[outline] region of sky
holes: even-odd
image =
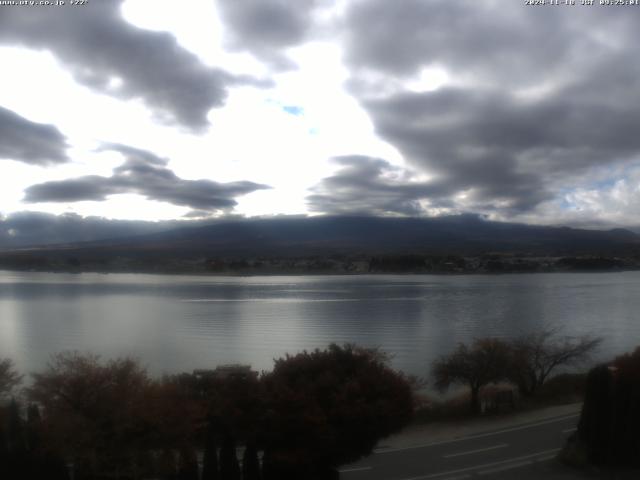
[[[528,5],[518,0],[90,0],[83,5],[55,5],[8,0],[0,2],[0,237],[20,237],[56,225],[81,233],[110,225],[119,230],[141,221],[162,225],[216,218],[285,215],[329,215],[431,216],[473,213],[493,220],[595,228],[640,225],[640,63],[636,52],[640,39],[640,6]]]

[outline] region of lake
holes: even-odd
[[[365,346],[377,346],[394,355],[393,366],[412,374],[425,376],[433,359],[452,350],[457,343],[485,336],[510,337],[549,326],[562,326],[567,335],[591,333],[605,338],[597,357],[604,358],[632,349],[640,343],[640,272],[565,274],[463,275],[456,276],[410,275],[220,277],[131,274],[65,274],[22,272],[0,272],[0,357],[11,357],[23,373],[43,368],[50,354],[65,350],[89,351],[108,357],[131,355],[138,357],[153,373],[186,371],[231,363],[251,364],[257,370],[270,370],[274,358],[302,350],[325,346],[332,342],[353,342]]]

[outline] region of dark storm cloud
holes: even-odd
[[[167,33],[140,29],[126,22],[121,15],[122,0],[97,1],[81,8],[3,8],[0,18],[0,43],[49,51],[70,70],[77,81],[97,91],[123,99],[142,99],[161,122],[181,124],[191,129],[201,129],[207,125],[207,113],[211,108],[221,106],[226,98],[226,86],[237,83],[260,83],[245,77],[235,77],[220,69],[209,68],[200,62],[196,56],[179,46],[174,37]],[[111,82],[119,78],[123,83],[117,87]]]
[[[233,198],[270,187],[246,181],[220,183],[209,180],[187,180],[179,178],[174,172],[167,167],[168,160],[158,157],[150,152],[122,145],[110,144],[104,146],[103,150],[116,151],[122,154],[127,160],[122,165],[114,169],[111,177],[89,176],[59,181],[52,181],[34,185],[26,189],[24,201],[33,203],[48,202],[104,201],[109,195],[124,194],[137,194],[150,199],[188,207],[196,210],[217,211],[229,211],[238,203]]]
[[[14,160],[36,165],[43,165],[66,162],[68,158],[65,151],[67,147],[66,138],[55,126],[37,123],[30,121],[12,111],[0,106],[0,159]]]
[[[401,2],[390,2],[386,0],[353,1],[347,12],[345,23],[346,59],[352,68],[363,68],[395,76],[410,75],[429,65],[441,65],[457,75],[480,77],[485,80],[498,81],[500,85],[538,83],[541,79],[579,74],[568,67],[583,68],[618,50],[631,51],[625,43],[615,40],[616,36],[632,34],[636,24],[635,17],[625,10],[606,8],[527,8],[519,2],[461,0],[454,2],[447,0],[405,0]]]
[[[408,181],[409,174],[381,159],[362,156],[346,156],[334,158],[334,161],[343,167],[334,175],[324,179],[312,189],[312,194],[306,198],[310,210],[331,214],[373,214],[377,215],[394,214],[419,215],[425,213],[419,201],[426,199],[432,207],[451,206],[449,201],[440,197],[445,190],[442,185],[430,182],[414,182]]]
[[[467,190],[472,198],[486,206],[494,202],[499,208],[516,212],[527,210],[552,197],[551,185],[555,180],[606,162],[627,159],[640,151],[640,137],[633,134],[634,125],[640,120],[640,111],[623,111],[603,105],[572,101],[562,94],[542,101],[524,102],[513,99],[500,92],[445,89],[429,94],[404,93],[385,99],[365,102],[366,107],[375,119],[378,133],[400,149],[412,164],[423,167],[448,186],[450,194]]]
[[[355,1],[347,14],[347,60],[352,72],[350,87],[370,115],[379,135],[400,150],[411,167],[429,174],[450,199],[463,197],[465,210],[496,212],[510,216],[533,210],[543,202],[557,198],[563,189],[575,186],[594,168],[640,160],[640,137],[635,129],[640,121],[640,65],[632,48],[640,39],[635,12],[599,7],[527,8],[519,2],[425,1],[390,2],[385,0]],[[435,91],[416,92],[399,87],[427,66],[444,68],[458,84]]]
[[[230,37],[229,42],[231,48],[239,50],[247,50],[262,60],[278,69],[284,69],[293,67],[291,61],[282,53],[282,49],[302,43],[305,39],[312,24],[312,14],[316,6],[327,3],[327,0],[298,0],[294,2],[287,0],[215,0]]]

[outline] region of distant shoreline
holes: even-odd
[[[47,257],[22,253],[0,255],[0,270],[11,272],[28,272],[78,274],[82,273],[115,274],[145,274],[240,277],[271,276],[344,276],[367,275],[492,275],[536,273],[614,273],[640,270],[640,260],[633,258],[597,256],[557,257],[538,257],[488,254],[479,256],[395,255],[356,257],[244,258],[134,258],[122,257],[96,259],[92,258],[80,259],[63,255]]]

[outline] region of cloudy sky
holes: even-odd
[[[497,220],[580,226],[640,226],[640,64],[637,53],[640,36],[640,6],[527,6],[519,0],[90,0],[84,6],[0,6],[0,62],[3,71],[0,92],[0,212],[7,236],[20,233],[7,222],[61,219],[82,223],[84,217],[118,220],[121,226],[132,220],[170,221],[179,219],[286,214],[360,214],[425,216],[476,212]]]

